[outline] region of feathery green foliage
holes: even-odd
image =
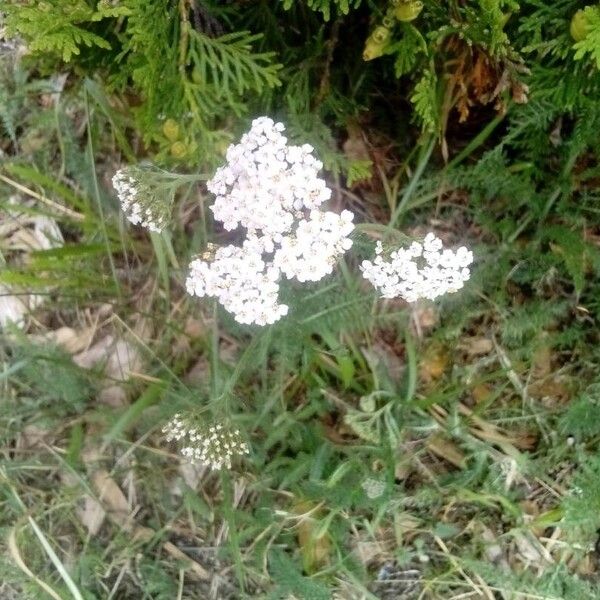
[[[105,38],[92,31],[94,25],[108,18],[117,18],[129,14],[125,6],[112,7],[108,2],[100,2],[94,9],[84,0],[47,0],[32,6],[25,6],[19,1],[5,3],[3,9],[6,14],[6,26],[9,34],[23,36],[28,42],[29,51],[38,55],[55,54],[67,63],[76,55],[80,55],[82,47],[110,50],[112,46]]]

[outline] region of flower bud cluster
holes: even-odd
[[[291,146],[283,135],[284,127],[266,116],[253,120],[251,130],[243,135],[239,144],[230,146],[227,152],[227,163],[219,169],[206,186],[217,197],[211,208],[216,220],[222,222],[225,230],[245,229],[245,240],[241,247],[226,246],[207,259],[195,259],[191,264],[186,286],[191,295],[215,297],[240,323],[265,325],[275,322],[288,312],[288,307],[278,301],[282,276],[302,282],[318,281],[332,272],[337,259],[353,245],[349,237],[354,228],[352,213],[346,210],[339,214],[320,210],[320,206],[331,197],[331,191],[318,174],[323,164],[312,155],[313,149],[311,145]]]
[[[200,463],[216,470],[231,469],[232,462],[235,458],[249,454],[249,447],[242,437],[239,430],[231,428],[228,424],[223,422],[209,423],[204,423],[193,417],[187,418],[178,413],[171,420],[162,430],[166,435],[167,441],[177,441],[181,443],[180,453],[192,463]]]
[[[406,249],[400,248],[390,253],[390,260],[384,260],[381,242],[377,243],[376,256],[373,261],[366,260],[362,262],[361,269],[364,277],[386,298],[400,297],[409,302],[414,302],[421,298],[434,299],[445,294],[458,291],[470,277],[469,265],[473,262],[473,254],[465,247],[460,247],[455,251],[444,249],[442,241],[430,232],[424,239],[422,243],[414,242]]]
[[[117,193],[123,211],[126,217],[132,224],[141,226],[153,232],[159,233],[167,224],[170,218],[171,202],[165,199],[164,193],[158,191],[150,171],[137,166],[129,166],[117,171],[111,180]]]

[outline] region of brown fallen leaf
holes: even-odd
[[[466,465],[466,458],[464,454],[454,443],[447,439],[440,433],[437,433],[426,439],[426,445],[428,449],[439,457],[449,462],[458,468],[464,469]]]
[[[98,394],[98,399],[101,403],[114,408],[119,408],[125,406],[127,403],[127,392],[121,385],[110,385],[100,390]]]
[[[542,339],[542,341],[535,351],[532,358],[532,363],[531,376],[535,379],[540,379],[546,377],[552,373],[553,369],[552,362],[553,356],[552,349],[547,340]]]
[[[540,400],[545,407],[554,408],[557,404],[560,405],[566,404],[571,398],[573,393],[573,385],[571,381],[563,375],[559,373],[554,373],[540,380],[535,381],[528,386],[528,393],[533,397]]]
[[[107,509],[110,513],[111,518],[124,528],[129,530],[128,517],[131,511],[129,505],[125,496],[119,487],[106,470],[101,469],[95,472],[91,478],[93,487],[98,496],[98,501],[107,507]]]
[[[423,522],[422,520],[408,512],[399,512],[394,517],[394,530],[397,536],[403,540],[410,539],[418,533],[418,529],[422,526]]]
[[[172,349],[173,355],[176,356],[182,355],[190,351],[191,347],[190,340],[201,338],[207,336],[207,330],[203,321],[188,316],[185,322],[183,330],[183,335],[179,335],[175,340]]]
[[[493,348],[493,343],[491,339],[484,337],[474,336],[462,340],[458,347],[469,356],[479,356],[486,355],[492,352]]]
[[[102,403],[115,408],[123,406],[127,403],[127,393],[120,383],[125,381],[142,369],[143,364],[141,356],[136,346],[125,339],[109,334],[102,338],[90,347],[78,353],[73,357],[73,361],[82,368],[89,369],[103,365],[104,373],[106,378],[103,389],[99,392],[98,399]]]
[[[368,147],[365,141],[364,135],[359,125],[355,123],[349,123],[347,129],[348,136],[342,147],[344,153],[349,160],[354,161],[365,161],[370,159]]]
[[[204,385],[210,379],[210,364],[208,359],[205,355],[201,355],[199,358],[191,367],[187,372],[184,379],[186,383],[196,385]]]
[[[59,346],[69,354],[75,354],[81,352],[88,347],[92,340],[94,333],[94,327],[87,327],[80,329],[76,329],[64,326],[57,329],[49,331],[43,334],[33,334],[28,336],[29,340],[36,344],[47,343]]]
[[[141,357],[138,350],[134,345],[122,338],[117,338],[110,334],[101,339],[89,348],[75,355],[73,359],[76,364],[83,368],[92,368],[99,365],[104,365],[104,372],[107,377],[115,381],[124,381],[128,379],[131,373],[140,370],[142,365]]]
[[[51,433],[49,429],[33,424],[27,424],[22,430],[16,441],[16,447],[19,449],[29,449],[37,447],[43,444]]]
[[[472,435],[487,442],[497,445],[508,456],[516,457],[520,455],[520,450],[524,450],[531,449],[535,444],[537,440],[526,432],[518,432],[513,435],[509,435],[493,424],[476,415],[472,410],[460,401],[457,405],[459,412],[469,420],[469,430]],[[429,412],[437,422],[444,426],[447,421],[448,417],[447,410],[436,404],[430,407]]]
[[[10,266],[19,267],[30,264],[32,252],[61,247],[64,243],[64,238],[56,220],[51,217],[32,213],[30,209],[35,208],[36,203],[16,195],[11,197],[0,212],[0,255],[8,258]],[[11,323],[21,328],[25,327],[28,314],[48,299],[48,290],[37,289],[38,293],[10,284],[0,284],[0,329]],[[17,183],[0,175],[4,182]]]
[[[405,361],[399,357],[396,351],[391,345],[380,339],[374,341],[370,347],[362,347],[361,351],[367,360],[371,368],[381,368],[389,377],[394,382],[399,384],[406,370]]]
[[[193,490],[197,489],[199,484],[207,475],[211,471],[208,467],[199,463],[192,463],[185,461],[181,461],[178,467],[178,471],[186,485]],[[174,483],[173,490],[175,494],[182,495],[181,486],[179,480]]]
[[[76,513],[79,519],[90,535],[96,535],[100,530],[106,516],[106,512],[100,503],[94,498],[88,495],[83,498],[83,505],[77,509]]]
[[[533,535],[529,532],[523,532],[515,529],[512,533],[518,551],[518,555],[520,558],[528,567],[533,566],[541,566],[541,563],[553,562],[552,558],[550,557],[545,549]]]
[[[474,385],[471,389],[471,395],[476,404],[482,403],[488,400],[491,396],[493,391],[491,387],[487,384],[482,383]]]

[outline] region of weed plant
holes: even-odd
[[[218,2],[211,0],[3,0],[0,69],[0,283],[2,296],[36,294],[43,299],[20,326],[7,324],[0,332],[0,599],[155,600],[252,598],[593,600],[598,597],[598,530],[600,526],[600,278],[600,205],[598,201],[600,101],[600,7],[579,0],[497,0],[271,0]],[[236,240],[212,220],[204,179],[223,163],[225,150],[263,113],[285,122],[291,142],[312,144],[325,166],[333,211],[353,210],[358,231],[352,249],[322,283],[286,290],[289,315],[269,327],[243,326],[217,306],[186,294],[187,265],[211,243],[226,244]],[[474,251],[473,276],[464,289],[434,302],[381,301],[360,276],[359,263],[372,255],[375,239],[419,239],[432,230],[453,246],[466,245]],[[221,472],[188,465],[161,431],[174,414],[215,408],[215,401],[244,435],[251,453]],[[174,177],[172,224],[153,234],[127,223],[110,180],[122,166],[151,164]],[[31,249],[21,214],[54,219],[65,238],[61,246]]]

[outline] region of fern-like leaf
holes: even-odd
[[[217,38],[212,38],[198,31],[191,31],[191,46],[190,55],[194,65],[194,77],[199,86],[206,83],[229,100],[233,99],[234,95],[241,95],[248,90],[259,92],[268,87],[274,87],[281,84],[277,74],[282,65],[272,62],[275,53],[254,53],[253,48],[253,43],[260,39],[261,35],[253,35],[246,31],[232,32]]]
[[[411,99],[416,113],[422,123],[424,129],[431,132],[435,131],[437,123],[437,111],[436,90],[437,78],[433,70],[429,69],[425,71],[422,77],[415,86]]]
[[[575,59],[579,60],[589,55],[596,63],[597,68],[600,69],[600,7],[596,6],[588,6],[584,8],[584,15],[587,25],[587,33],[585,37],[574,45],[575,51]]]

